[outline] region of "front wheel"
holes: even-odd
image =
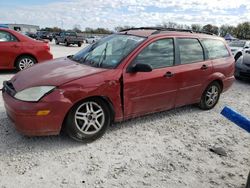
[[[80,42],[78,42],[78,47],[81,47],[82,43]]]
[[[74,139],[78,141],[83,141],[85,142],[92,141],[102,136],[105,132],[107,128],[111,123],[111,114],[109,109],[107,105],[103,100],[99,99],[93,99],[89,100],[86,100],[80,103],[73,107],[67,116],[65,124],[65,128],[68,135]]]
[[[199,105],[200,108],[204,110],[209,110],[213,108],[218,102],[219,98],[220,98],[221,88],[220,84],[217,82],[211,82],[213,83],[209,84],[205,91],[203,92]]]

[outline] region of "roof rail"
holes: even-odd
[[[126,29],[119,31],[122,32],[132,30],[157,30],[152,33],[153,34],[157,34],[163,31],[176,31],[183,32],[198,33],[202,33],[212,35],[216,35],[214,34],[209,32],[203,31],[195,31],[188,29],[180,29],[172,28],[156,27],[140,27],[136,28],[132,28]]]

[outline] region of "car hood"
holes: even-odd
[[[11,80],[12,83],[16,91],[19,91],[30,87],[39,86],[47,86],[49,85],[54,86],[58,86],[63,84],[77,79],[83,77],[87,76],[101,72],[107,71],[107,69],[97,68],[77,63],[67,58],[60,58],[50,61],[38,64],[25,70],[21,71],[14,76]]]

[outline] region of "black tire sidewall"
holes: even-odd
[[[103,100],[99,99],[91,99],[87,100],[84,100],[78,103],[71,109],[66,118],[65,124],[64,126],[67,133],[70,137],[78,141],[85,142],[90,142],[95,140],[99,138],[104,134],[111,123],[111,114],[107,104]],[[88,102],[91,101],[95,102],[102,107],[103,110],[105,115],[105,121],[103,127],[96,133],[92,135],[87,135],[81,132],[80,131],[77,127],[74,120],[74,116],[76,111],[79,106],[85,102]]]
[[[209,84],[203,93],[199,104],[199,107],[204,110],[209,110],[215,107],[218,102],[220,98],[221,91],[221,87],[219,83],[217,82],[213,82]],[[216,86],[218,88],[219,92],[217,100],[212,106],[207,106],[206,101],[206,96],[207,92],[212,86]]]

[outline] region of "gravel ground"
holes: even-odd
[[[249,134],[221,116],[220,112],[225,105],[230,106],[249,117],[250,117],[250,83],[235,81],[233,87],[227,92],[222,95],[219,104],[211,111],[202,111],[194,106],[188,106],[131,120],[113,125],[101,139],[89,144],[77,143],[64,135],[45,137],[35,137],[29,138],[21,135],[13,128],[13,124],[8,120],[3,107],[2,97],[0,99],[0,187],[84,187],[88,188],[95,187],[161,187],[180,188],[184,187],[197,188],[223,187],[228,188],[243,188],[250,168],[250,139]],[[68,55],[78,51],[79,47],[70,47],[56,46],[52,44],[51,49],[55,57]],[[220,156],[208,150],[214,146],[225,148],[227,156]],[[0,82],[13,76],[14,72],[6,71],[0,73]]]

